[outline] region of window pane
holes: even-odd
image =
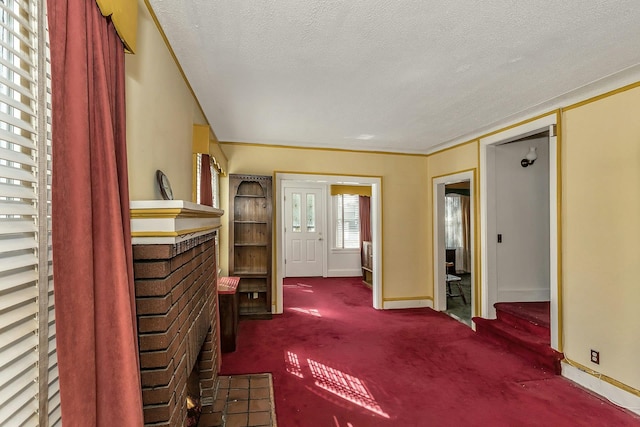
[[[343,208],[344,230],[344,248],[359,248],[360,244],[359,205],[359,195],[343,195]]]
[[[202,154],[198,153],[195,155],[196,169],[196,181],[195,183],[196,187],[195,191],[196,199],[196,203],[199,204],[201,203],[200,189],[201,185],[201,178],[202,174],[201,165],[201,155]]]
[[[360,248],[360,243],[359,205],[359,195],[338,195],[333,197],[335,210],[335,248]]]
[[[343,228],[342,226],[343,222],[342,195],[338,195],[334,197],[334,201],[336,209],[336,220],[335,224],[336,228],[335,227],[336,233],[335,232],[336,240],[335,248],[343,248]]]
[[[463,246],[462,241],[463,241],[462,234],[462,211],[461,196],[454,194],[445,196],[445,244],[447,248],[457,248]]]
[[[292,232],[301,232],[301,193],[292,193]]]
[[[212,191],[213,203],[213,207],[218,208],[220,208],[220,202],[219,191],[220,193],[219,184],[219,172],[216,168],[212,166],[211,168],[212,172]]]
[[[307,211],[306,209],[307,217],[307,232],[315,232],[316,230],[315,202],[315,194],[307,194]]]

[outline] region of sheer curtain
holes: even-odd
[[[445,198],[445,244],[447,249],[455,249],[455,257],[456,273],[470,272],[470,203],[469,196],[454,194],[448,194]]]

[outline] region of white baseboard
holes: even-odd
[[[409,300],[387,301],[383,301],[383,309],[395,309],[418,308],[433,308],[433,301],[428,299],[420,299],[416,300]]]
[[[640,415],[640,397],[627,391],[613,385],[564,361],[562,363],[562,376],[567,378],[605,398],[616,405]]]
[[[353,277],[362,276],[362,270],[360,269],[331,269],[327,271],[327,277]]]

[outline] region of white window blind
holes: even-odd
[[[218,169],[214,166],[212,160],[212,177],[213,207],[220,208],[220,173]],[[215,235],[215,249],[216,265],[219,273],[220,271],[220,248],[219,229]]]
[[[212,193],[213,207],[218,208],[220,207],[219,192],[219,172],[212,162],[211,166],[212,186]]]
[[[44,0],[0,0],[0,426],[15,426],[60,425],[57,371],[51,249],[50,205],[51,183],[50,102]]]
[[[340,194],[340,195],[333,196],[334,200],[335,224],[335,248],[360,248],[360,242],[359,206],[359,195]]]
[[[201,193],[200,195],[201,184],[202,168],[201,170],[202,155],[201,153],[196,153],[195,156],[196,167],[195,190],[195,202],[200,205],[201,201]]]

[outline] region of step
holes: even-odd
[[[476,326],[476,332],[481,336],[488,338],[491,342],[508,349],[512,352],[530,361],[535,365],[551,370],[557,374],[561,373],[560,361],[564,358],[563,354],[551,349],[549,340],[522,329],[518,329],[498,319],[493,320],[476,317],[472,318]]]
[[[495,303],[496,314],[498,319],[517,329],[524,330],[550,341],[549,302],[521,302],[513,303],[509,303]]]

